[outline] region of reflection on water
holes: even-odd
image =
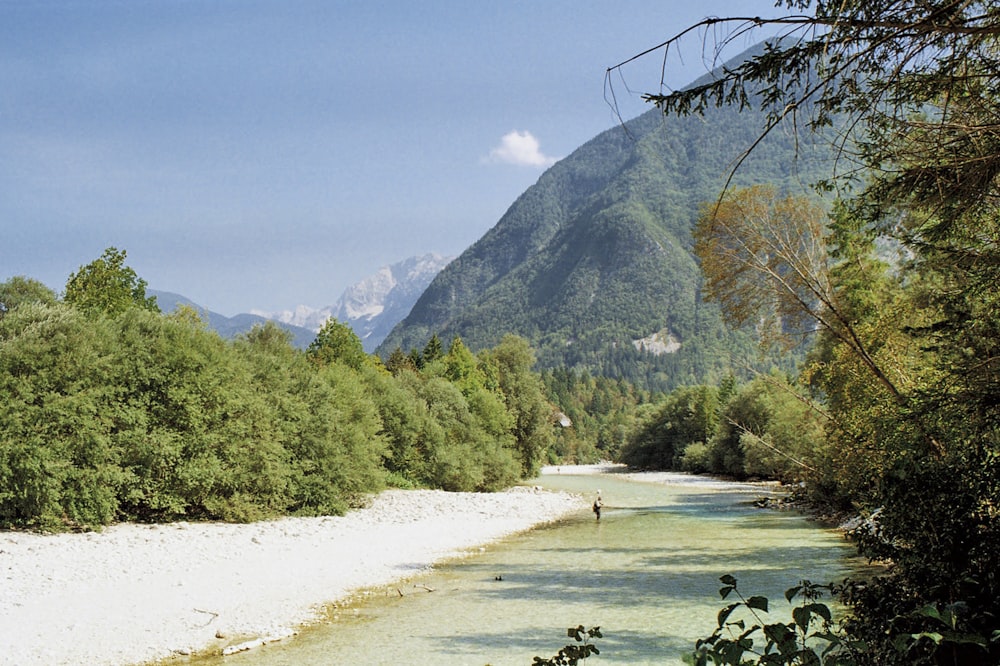
[[[820,529],[796,514],[753,509],[753,490],[635,482],[611,475],[589,476],[557,475],[537,480],[543,486],[593,496],[599,487],[606,505],[599,523],[588,509],[565,521],[512,538],[395,587],[374,591],[367,599],[332,613],[330,624],[308,629],[292,640],[225,658],[227,666],[334,664],[530,664],[534,655],[550,656],[566,643],[566,627],[600,625],[605,638],[596,641],[602,653],[587,664],[681,664],[680,655],[712,630],[720,606],[718,576],[733,573],[746,593],[771,597],[773,617],[787,621],[789,610],[783,599],[784,590],[804,579],[826,582],[844,577],[851,551],[837,532]],[[222,657],[197,661],[206,664],[222,663]]]

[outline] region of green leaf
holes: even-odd
[[[764,633],[766,637],[776,645],[782,654],[787,654],[796,648],[795,635],[788,625],[780,623],[777,623],[764,626]]]
[[[725,664],[740,664],[744,653],[746,651],[741,643],[732,642],[728,642],[718,647],[718,652],[723,658]]]
[[[801,630],[804,634],[807,630],[812,616],[812,614],[807,607],[795,607],[792,611],[792,616],[795,623]]]
[[[718,614],[718,625],[720,628],[723,627],[730,614],[740,605],[735,603],[727,606],[720,610]]]
[[[761,596],[753,596],[746,600],[746,606],[749,608],[760,610],[768,613],[768,598]]]
[[[832,612],[826,604],[820,603],[815,603],[804,606],[809,612],[822,618],[828,622],[832,621]]]
[[[943,642],[955,644],[966,644],[977,645],[985,648],[988,644],[984,636],[976,634],[949,632],[943,632]]]
[[[937,607],[931,603],[923,607],[916,612],[917,614],[932,618],[944,623],[945,621]]]
[[[829,631],[824,631],[820,632],[815,632],[809,636],[824,640],[830,643],[832,647],[842,644],[842,640],[839,636]]]

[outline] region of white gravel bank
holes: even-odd
[[[0,531],[0,663],[20,666],[70,664],[117,665],[147,662],[185,653],[226,646],[257,637],[280,635],[316,619],[323,604],[347,597],[354,590],[387,584],[416,574],[440,560],[461,555],[464,551],[586,508],[586,500],[572,495],[519,488],[496,494],[447,493],[440,491],[387,491],[378,496],[370,507],[340,517],[284,519],[247,525],[187,523],[153,526],[128,524],[110,527],[99,533],[47,535]]]

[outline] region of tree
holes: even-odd
[[[155,297],[146,297],[146,281],[138,277],[133,269],[125,265],[126,251],[110,247],[103,252],[102,256],[70,275],[65,288],[64,301],[84,311],[92,314],[101,313],[113,317],[130,308],[134,307],[159,312]]]
[[[706,445],[716,428],[718,417],[718,390],[709,386],[691,386],[678,388],[672,392],[656,407],[656,411],[631,434],[621,453],[620,459],[631,466],[649,469],[678,469],[687,448],[696,444]]]
[[[815,329],[816,324],[841,332],[850,323],[842,321],[827,269],[828,256],[824,238],[825,212],[817,203],[804,197],[781,197],[772,186],[756,186],[729,192],[720,202],[705,208],[694,229],[694,250],[706,279],[705,298],[719,302],[728,320],[737,325],[753,322],[764,339],[779,340],[791,347]]]
[[[467,395],[485,386],[485,378],[478,366],[476,357],[464,344],[460,337],[456,336],[451,343],[448,353],[444,356],[445,368],[444,374],[447,379],[458,386]]]
[[[326,322],[306,351],[308,357],[316,364],[322,366],[337,362],[342,363],[356,370],[360,369],[368,360],[368,355],[364,350],[360,339],[350,326],[331,317]]]
[[[765,27],[779,31],[778,37],[765,44],[761,52],[701,85],[643,96],[669,114],[698,113],[713,105],[759,106],[768,112],[767,124],[758,140],[747,147],[748,154],[769,133],[783,123],[816,129],[836,123],[847,130],[838,145],[867,170],[861,176],[869,179],[862,200],[873,217],[905,200],[936,211],[975,212],[996,199],[1000,166],[1000,129],[995,124],[1000,102],[994,86],[1000,63],[996,40],[1000,32],[1000,16],[991,0],[852,0],[836,1],[784,0],[777,3],[794,13],[770,19],[740,16],[708,18],[608,70],[608,77],[631,61],[656,51],[678,49],[685,35],[707,27],[723,37],[707,47],[718,53],[755,29]],[[858,175],[852,168],[840,173],[842,184]]]
[[[1000,658],[1000,584],[994,572],[1000,567],[1000,496],[1000,427],[1000,353],[995,342],[1000,320],[996,291],[1000,251],[996,221],[1000,216],[1000,48],[1000,11],[988,0],[846,0],[837,2],[789,0],[778,4],[798,13],[768,20],[745,17],[708,19],[661,44],[668,50],[695,27],[732,26],[721,43],[728,43],[764,24],[784,31],[749,60],[723,70],[715,79],[690,89],[646,96],[667,113],[697,113],[714,104],[761,105],[769,119],[748,153],[779,125],[790,123],[794,132],[836,126],[842,167],[819,190],[839,189],[847,212],[829,228],[840,235],[831,255],[841,263],[832,277],[834,292],[871,361],[833,326],[823,327],[815,360],[834,426],[829,431],[835,465],[861,467],[867,488],[852,487],[852,500],[874,516],[855,532],[863,555],[892,565],[885,574],[843,591],[854,617],[847,626],[848,634],[868,646],[858,664],[996,664]],[[859,280],[851,261],[875,241],[900,243],[907,253],[894,267],[898,270],[897,295],[887,300]],[[897,398],[888,403],[869,391],[872,377]],[[878,311],[896,312],[894,320]]]
[[[443,356],[443,345],[435,332],[431,337],[426,344],[423,350],[422,354],[423,364],[429,364]]]
[[[389,449],[385,462],[388,484],[404,488],[429,485],[430,481],[428,452],[438,430],[430,417],[428,404],[418,396],[423,380],[417,372],[400,371],[398,376],[368,370],[362,373],[370,396],[379,412],[381,424],[381,433],[386,439]]]
[[[499,392],[514,420],[513,431],[523,476],[530,477],[537,473],[543,452],[548,448],[552,440],[553,407],[545,397],[544,385],[538,375],[531,372],[536,360],[527,340],[514,335],[506,335],[496,347],[483,354],[483,365],[495,367]]]
[[[894,372],[876,357],[873,340],[867,339],[857,326],[855,317],[841,290],[836,289],[830,275],[830,250],[826,243],[826,212],[814,202],[803,197],[779,197],[773,187],[756,186],[729,192],[718,202],[706,208],[693,231],[695,250],[706,278],[705,299],[718,301],[729,321],[738,325],[753,321],[764,339],[781,340],[790,346],[793,341],[801,341],[818,327],[850,350],[893,398],[902,405],[908,403]]]
[[[406,371],[416,372],[418,369],[417,365],[413,358],[403,352],[401,347],[397,346],[390,355],[385,363],[386,369],[393,375],[397,375],[401,372]]]
[[[15,276],[0,284],[0,316],[24,303],[40,303],[46,305],[54,305],[57,300],[55,293],[39,281],[23,276]]]

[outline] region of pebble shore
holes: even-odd
[[[290,636],[297,628],[317,620],[325,605],[346,598],[356,590],[381,586],[417,575],[438,563],[512,534],[589,509],[585,498],[519,486],[501,493],[484,494],[389,490],[377,495],[369,506],[340,517],[292,518],[242,525],[214,523],[120,524],[92,533],[46,535],[22,532],[0,532],[0,664],[26,666],[141,664],[206,650],[231,651]]]

